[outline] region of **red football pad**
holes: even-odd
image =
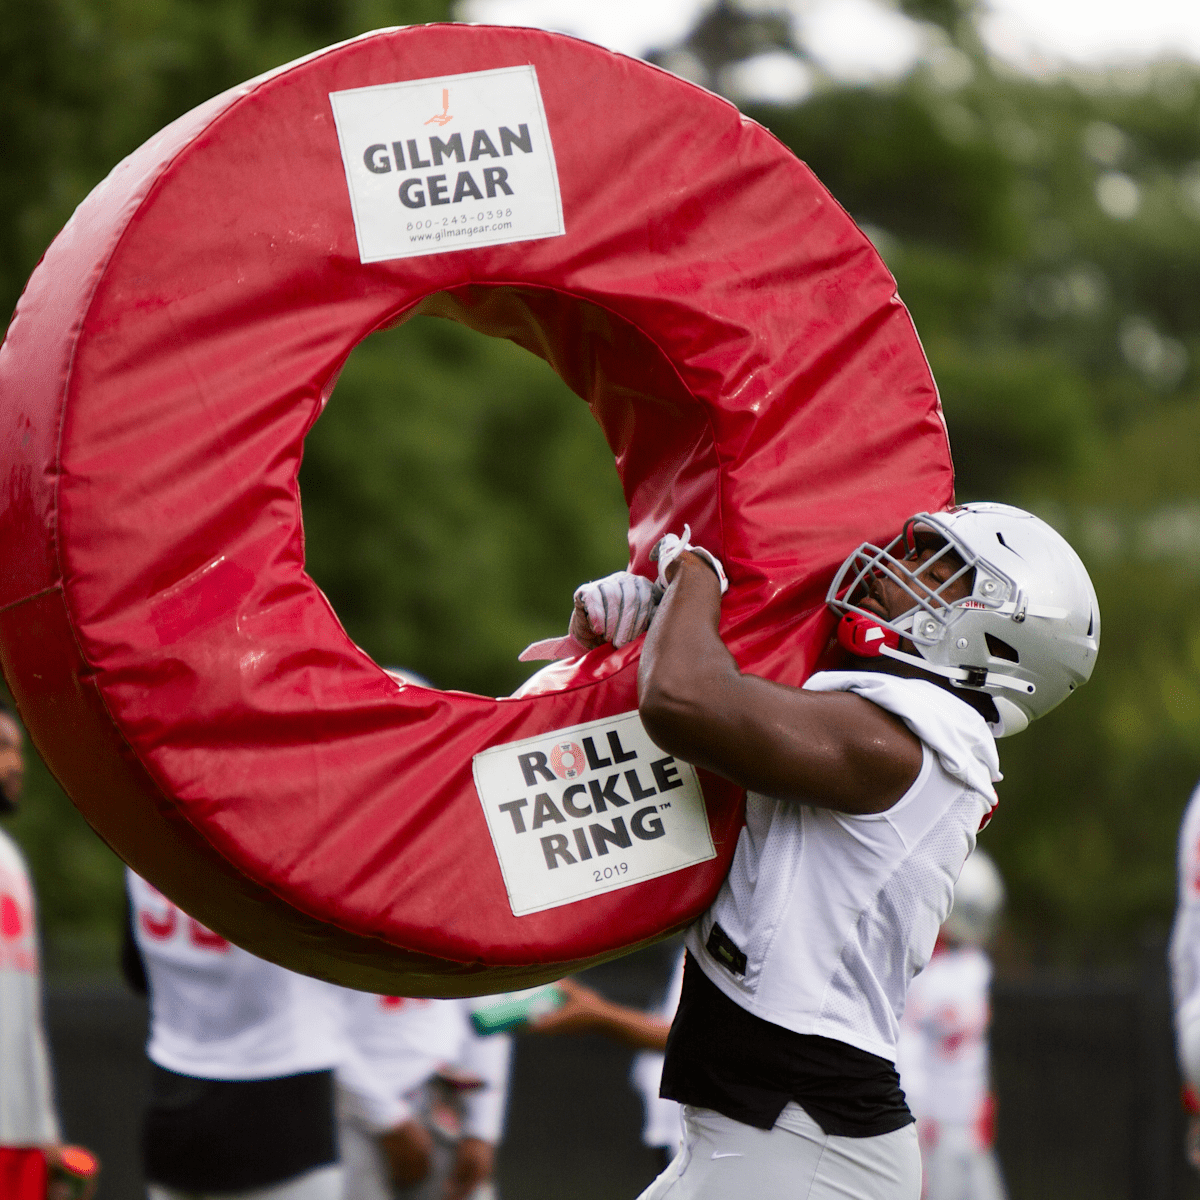
[[[389,994],[468,994],[537,983],[681,927],[709,904],[728,868],[741,822],[741,791],[720,779],[701,776],[717,857],[697,866],[518,918],[513,915],[471,774],[478,751],[635,709],[637,646],[601,650],[550,672],[522,697],[501,700],[398,686],[350,640],[305,569],[298,472],[304,440],[351,349],[372,331],[423,311],[451,318],[539,353],[591,407],[613,450],[629,504],[631,566],[649,576],[652,544],[684,524],[725,562],[732,586],[723,604],[723,634],[743,669],[796,685],[811,671],[833,628],[821,600],[832,572],[855,544],[892,535],[910,513],[949,504],[953,478],[937,394],[906,310],[878,254],[802,163],[730,104],[665,72],[583,42],[538,31],[443,25],[384,31],[332,48],[226,93],[178,120],[119,165],[79,208],[32,276],[0,353],[2,503],[0,641],[4,670],[35,743],[75,803],[121,858],[202,922],[258,954],[297,969]],[[330,92],[533,64],[561,191],[564,235],[362,263]]]

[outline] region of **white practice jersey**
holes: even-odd
[[[641,1051],[635,1056],[631,1068],[631,1081],[643,1098],[644,1112],[642,1141],[646,1146],[669,1148],[674,1153],[681,1147],[683,1138],[681,1106],[675,1101],[659,1096],[665,1055],[655,1051]],[[667,1021],[673,1020],[681,998],[685,958],[681,951],[661,1005],[656,1013]]]
[[[0,1146],[19,1147],[59,1142],[59,1130],[53,1099],[48,1053],[43,1025],[35,903],[28,872],[17,846],[7,834],[0,831]]]
[[[815,674],[804,686],[811,691],[854,691],[901,718],[924,744],[919,776],[905,795],[887,812],[860,816],[748,794],[746,819],[730,871],[711,909],[689,930],[688,949],[713,984],[751,1013],[797,1033],[826,1036],[892,1061],[909,981],[927,963],[952,900],[953,888],[979,828],[997,801],[993,783],[1000,778],[994,737],[975,709],[936,684],[882,673],[838,671]],[[744,972],[735,973],[705,949],[713,926],[717,923],[746,958]]]
[[[988,1030],[990,1015],[991,962],[985,952],[973,946],[937,950],[926,968],[912,981],[902,1022],[897,1063],[909,1107],[918,1120],[930,1119],[941,1123],[978,1125],[985,1113],[989,1095]]]
[[[1178,850],[1177,910],[1170,945],[1170,961],[1179,1059],[1183,1077],[1194,1088],[1200,1088],[1200,788],[1196,789],[1187,806],[1181,827]]]
[[[147,1054],[154,1063],[176,1073],[207,1079],[248,1080],[280,1077],[333,1068],[343,1054],[335,988],[262,960],[205,928],[130,870],[126,873],[136,942],[144,960],[150,991],[151,1025]]]
[[[463,1134],[493,1143],[499,1142],[504,1120],[511,1041],[507,1035],[480,1036],[473,1029],[468,1001],[390,997],[338,988],[349,1047],[336,1072],[343,1105],[350,1117],[377,1133],[401,1123],[412,1115],[406,1097],[437,1073],[445,1071],[477,1084],[464,1092]]]

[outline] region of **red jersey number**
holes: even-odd
[[[170,939],[175,933],[181,917],[184,921],[188,941],[195,947],[219,953],[229,952],[230,944],[227,940],[203,926],[193,918],[185,914],[166,898],[160,895],[163,909],[157,913],[144,908],[138,913],[141,930],[151,939],[162,941]]]

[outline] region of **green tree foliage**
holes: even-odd
[[[625,566],[628,515],[610,453],[588,407],[540,360],[509,342],[486,337],[439,318],[419,317],[396,329],[375,335],[354,351],[320,420],[307,439],[300,482],[306,529],[306,565],[325,590],[351,636],[380,662],[408,667],[442,686],[505,695],[530,673],[515,655],[528,642],[565,631],[574,589],[581,581]]]
[[[4,121],[5,150],[0,159],[0,307],[9,314],[25,281],[43,250],[88,191],[122,158],[165,125],[208,98],[257,75],[323,47],[376,28],[448,19],[451,0],[4,0],[0,8],[0,58],[6,82],[0,92],[0,119]]]

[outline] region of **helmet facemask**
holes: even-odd
[[[901,533],[883,548],[865,542],[846,560],[832,583],[827,600],[837,611],[857,613],[921,647],[937,645],[960,608],[1000,607],[1004,589],[988,576],[988,597],[977,599],[974,595],[979,559],[957,542],[927,514],[918,514],[907,521]],[[879,576],[887,577],[911,599],[912,607],[889,622],[858,605],[870,594],[870,580]],[[962,564],[940,583],[934,577],[934,567],[952,555]],[[935,553],[915,567],[912,559],[926,541],[935,542]],[[967,579],[968,596],[957,599],[948,599],[956,584]],[[1013,589],[1010,580],[1004,580],[1009,594]]]

